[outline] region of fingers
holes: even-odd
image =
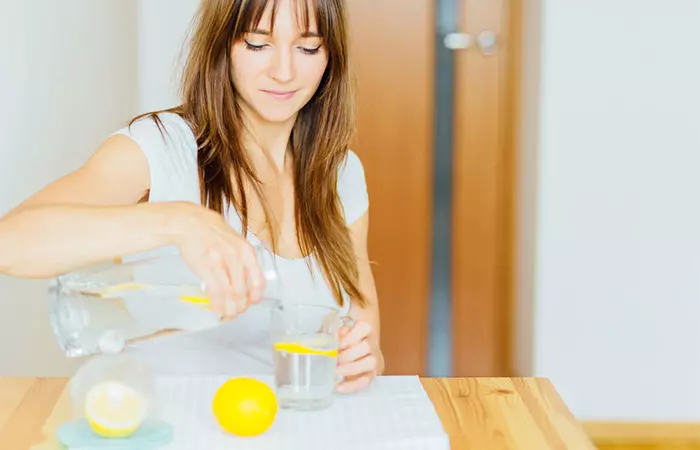
[[[228,248],[224,251],[225,257],[224,261],[229,278],[229,286],[231,299],[235,305],[236,309],[233,314],[240,313],[246,309],[247,305],[247,289],[245,281],[245,274],[244,267],[240,259],[239,253],[236,249]]]
[[[359,377],[345,381],[339,384],[336,389],[339,393],[343,394],[347,394],[358,391],[364,389],[369,386],[370,382],[372,381],[373,375],[371,374],[366,374]]]
[[[370,324],[366,322],[357,322],[351,330],[344,335],[341,331],[340,344],[340,350],[345,349],[354,346],[358,345],[361,341],[368,337],[371,332],[372,328]]]
[[[376,375],[378,364],[377,358],[373,354],[370,342],[368,338],[372,330],[371,324],[365,322],[359,321],[351,328],[345,328],[340,330],[340,351],[338,357],[338,366],[336,371],[337,375],[345,380],[338,385],[337,390],[340,393],[348,393],[363,389],[369,385],[371,381]]]
[[[228,282],[225,289],[228,302],[225,313],[230,318],[246,310],[251,301],[251,284],[257,288],[261,277],[257,264],[252,246],[243,239],[218,228],[214,228],[217,238],[215,246],[211,251],[215,261],[219,261],[228,278]],[[250,273],[252,273],[254,283],[249,282]]]
[[[235,315],[235,305],[230,304],[228,300],[231,294],[229,289],[230,284],[228,275],[220,264],[211,263],[204,272],[203,277],[207,295],[210,299],[212,306],[212,310],[220,316],[231,314],[231,308]]]
[[[221,317],[230,318],[246,310],[249,305],[258,301],[262,297],[264,286],[264,278],[259,266],[255,252],[251,244],[229,227],[219,215],[203,215],[202,227],[196,228],[187,234],[180,246],[182,256],[201,280],[211,304],[211,309]]]
[[[369,342],[366,338],[356,345],[345,349],[340,351],[338,357],[338,364],[344,364],[349,363],[360,359],[372,353]]]
[[[240,253],[245,277],[246,285],[248,289],[248,301],[254,303],[258,302],[261,298],[264,290],[265,281],[254,251],[252,246],[246,244]]]
[[[377,360],[373,355],[369,355],[364,358],[340,365],[337,369],[337,374],[342,377],[348,377],[363,374],[369,372],[373,372],[377,366]]]

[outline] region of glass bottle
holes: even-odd
[[[176,333],[193,332],[214,328],[222,323],[222,319],[213,311],[202,282],[177,254],[167,254],[129,261],[112,262],[92,266],[54,278],[49,285],[50,317],[53,333],[58,344],[67,357],[80,357],[101,353],[117,353],[144,340],[149,340]],[[273,253],[260,246],[255,248],[258,262],[265,279],[265,288],[262,301],[257,305],[274,307],[278,305],[280,282]]]

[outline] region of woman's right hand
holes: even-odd
[[[190,269],[203,281],[206,292],[211,301],[212,310],[225,319],[230,318],[244,311],[250,305],[258,302],[262,295],[265,281],[257,259],[254,247],[242,236],[229,226],[220,214],[198,205],[187,203],[177,203],[178,212],[175,216],[175,244],[179,247],[181,256]]]

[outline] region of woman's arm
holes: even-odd
[[[172,216],[165,211],[171,206],[136,205],[149,187],[150,179],[147,161],[135,142],[124,136],[114,136],[105,141],[82,167],[50,184],[0,218],[0,272],[21,277],[47,277],[68,271],[78,266],[117,257],[125,253],[142,251],[172,242],[168,218]]]
[[[0,222],[0,272],[12,276],[28,278],[42,278],[54,276],[91,264],[120,257],[125,254],[145,251],[161,246],[175,243],[176,223],[172,218],[179,213],[175,204],[146,204],[126,206],[93,206],[62,204],[51,204],[25,208]]]
[[[82,167],[50,184],[0,219],[0,273],[29,278],[54,276],[87,265],[171,244],[177,245],[183,259],[206,286],[214,310],[220,314],[234,315],[245,310],[249,304],[259,300],[264,281],[251,245],[228,225],[222,216],[199,205],[185,202],[138,204],[150,187],[150,173],[147,159],[138,144],[126,136],[117,135],[108,139]]]
[[[340,392],[352,392],[366,387],[374,377],[383,373],[385,364],[384,359],[380,346],[380,314],[375,283],[370,264],[367,242],[369,223],[369,212],[366,213],[349,227],[354,249],[358,259],[359,283],[360,289],[367,301],[366,306],[361,306],[353,299],[350,310],[350,316],[355,320],[356,324],[341,340],[341,351],[339,355],[339,373],[347,379],[337,387]]]

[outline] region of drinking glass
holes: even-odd
[[[283,304],[271,309],[271,334],[273,347],[274,381],[279,403],[281,408],[299,410],[317,410],[327,408],[332,404],[335,387],[338,381],[336,374],[340,329],[344,326],[352,327],[353,321],[349,316],[342,316],[338,310],[327,306],[304,304]]]

